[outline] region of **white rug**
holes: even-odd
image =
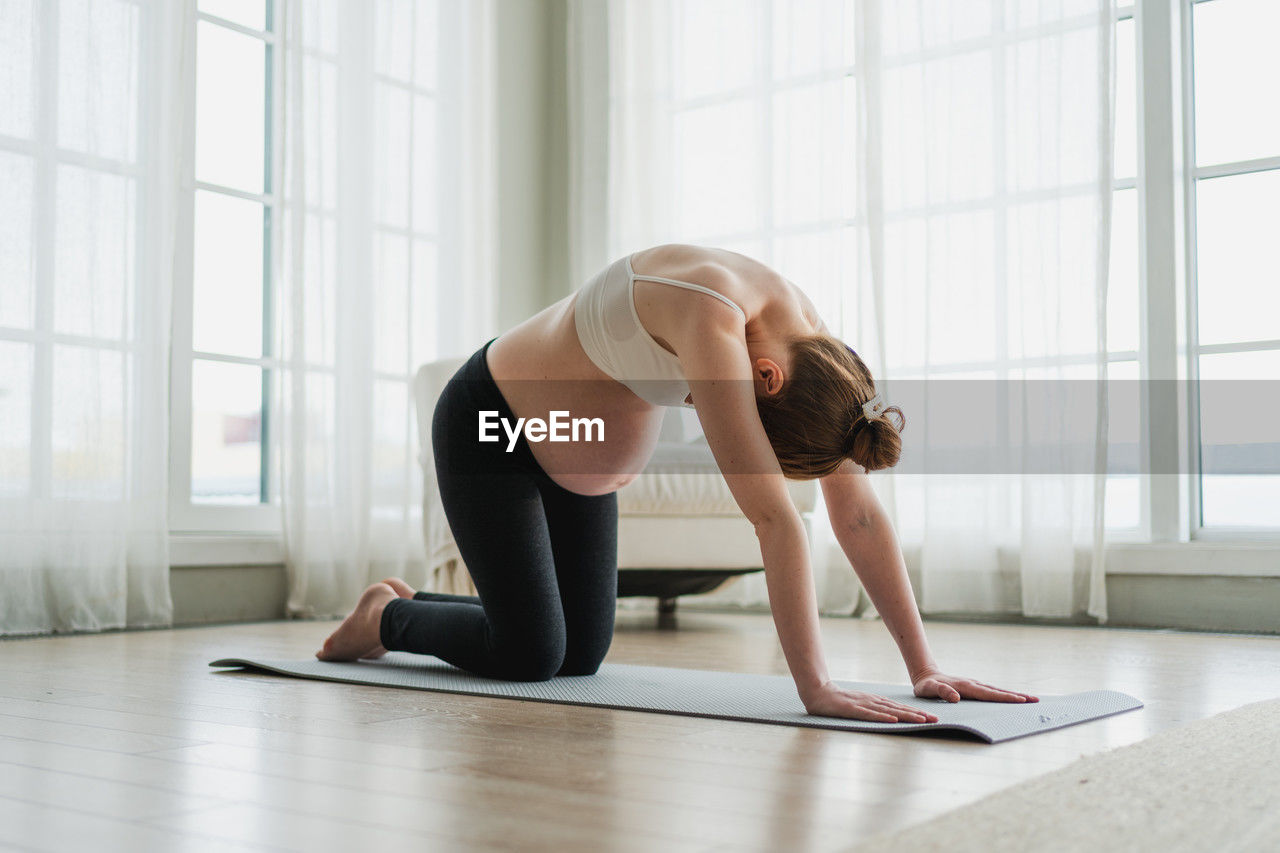
[[[869,851],[1018,851],[1028,853],[1039,851],[1251,851],[1280,851],[1280,703],[1280,699],[1253,704],[1159,734],[1143,742],[1079,760],[1068,767],[995,794],[914,827],[869,839],[855,849]]]

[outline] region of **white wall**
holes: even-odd
[[[564,52],[567,5],[565,0],[499,0],[497,21],[498,135],[498,225],[499,325],[504,331],[577,287],[567,281],[567,131]]]

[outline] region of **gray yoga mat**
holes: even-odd
[[[596,675],[559,677],[543,682],[507,682],[476,676],[434,660],[402,652],[390,652],[379,660],[339,663],[310,660],[267,660],[237,657],[214,660],[209,666],[246,668],[309,679],[557,703],[861,732],[906,733],[952,730],[968,733],[992,744],[1141,708],[1143,703],[1124,693],[1106,690],[1040,697],[1039,703],[1007,704],[965,701],[956,704],[915,698],[908,686],[857,682],[836,682],[846,688],[877,693],[904,704],[929,710],[940,722],[924,724],[868,722],[807,715],[789,677],[605,663]]]

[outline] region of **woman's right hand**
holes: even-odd
[[[936,723],[937,717],[917,709],[874,694],[842,689],[829,681],[807,695],[802,694],[801,698],[808,713],[817,716],[835,717],[877,722]]]

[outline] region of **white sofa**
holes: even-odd
[[[762,571],[759,546],[751,526],[740,513],[714,461],[692,410],[668,409],[656,451],[640,477],[619,492],[619,596],[657,596],[661,612],[674,610],[676,596],[709,592],[736,575]],[[427,550],[429,585],[438,592],[474,593],[440,506],[430,442],[430,420],[440,392],[462,362],[461,358],[425,364],[416,374],[414,388],[424,482],[423,524]],[[817,496],[816,481],[788,481],[789,491],[809,531]]]

